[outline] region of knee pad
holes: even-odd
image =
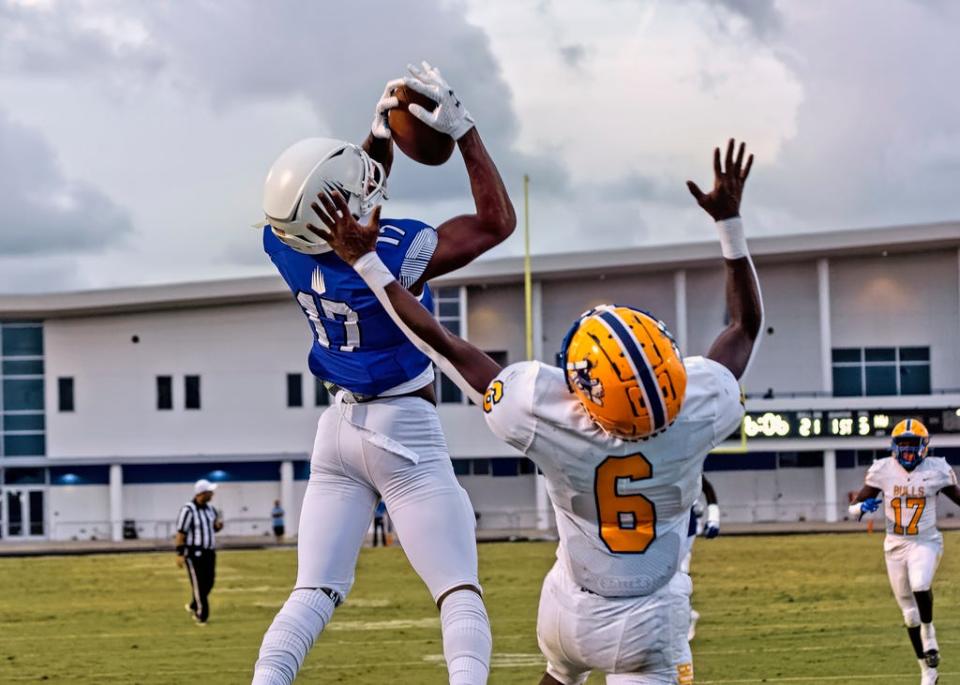
[[[451,593],[444,598],[440,607],[444,656],[447,663],[450,685],[483,685],[487,681],[492,644],[489,620],[481,597],[474,590],[463,589]]]
[[[253,685],[288,685],[293,682],[309,650],[332,616],[336,603],[331,594],[323,589],[295,589],[284,604],[264,636],[255,670]]]
[[[905,625],[909,628],[920,626],[921,623],[919,611],[915,606],[908,608],[903,608],[902,611]]]

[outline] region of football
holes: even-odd
[[[434,130],[409,113],[407,109],[409,104],[418,104],[428,110],[434,109],[437,105],[433,100],[405,86],[401,86],[395,91],[400,105],[389,112],[388,119],[393,139],[406,156],[422,164],[434,166],[441,165],[449,159],[455,146],[455,141],[448,135]]]

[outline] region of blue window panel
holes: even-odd
[[[859,348],[834,348],[832,351],[832,362],[862,362],[862,350]]]
[[[901,395],[923,395],[930,394],[931,390],[930,365],[926,364],[909,364],[900,366],[900,391]]]
[[[42,379],[4,379],[3,384],[3,409],[8,411],[15,410],[44,410],[44,385]]]
[[[903,347],[899,350],[901,362],[918,361],[930,361],[930,347]]]
[[[960,466],[960,447],[949,447],[945,448],[941,447],[942,448],[932,448],[931,450],[935,456],[942,457],[946,459],[949,464],[956,466]]]
[[[509,457],[505,458],[491,459],[492,473],[493,477],[514,477],[518,475],[519,468],[518,465],[518,459],[514,457]]]
[[[452,462],[455,475],[460,476],[465,476],[470,475],[470,459],[453,459]]]
[[[778,468],[823,468],[823,452],[782,452],[778,454]]]
[[[5,468],[3,474],[4,485],[20,485],[45,484],[45,469],[41,468]]]
[[[1,328],[2,345],[0,349],[3,357],[32,356],[43,356],[43,329],[39,326],[14,326],[6,325]]]
[[[472,470],[474,475],[489,475],[491,467],[491,459],[472,459]]]
[[[310,474],[310,461],[306,460],[298,460],[293,463],[294,471],[294,480],[306,481],[309,480]]]
[[[837,468],[853,468],[857,465],[856,450],[836,450],[836,464]]]
[[[897,367],[893,365],[881,365],[879,366],[870,366],[866,367],[866,396],[891,395],[897,395]]]
[[[4,431],[43,431],[45,428],[45,418],[44,414],[4,414],[2,424]]]
[[[856,396],[863,396],[862,383],[862,371],[861,367],[847,367],[833,366],[833,395],[837,397]]]
[[[868,362],[880,362],[884,361],[888,362],[892,362],[896,360],[896,348],[865,348],[865,360]]]
[[[440,383],[440,390],[439,394],[441,403],[462,403],[463,395],[459,387],[447,376],[438,372]]]
[[[2,364],[2,373],[5,375],[42,375],[44,372],[44,360],[15,360],[5,360]]]
[[[36,456],[44,456],[45,452],[45,438],[43,434],[23,435],[14,435],[6,434],[3,438],[3,453],[5,457]]]
[[[261,481],[274,482],[279,481],[280,462],[276,461],[263,462],[160,464],[136,464],[124,466],[124,482],[133,484],[166,483],[191,483],[203,478],[216,482],[254,482]]]
[[[50,468],[50,484],[55,485],[109,485],[109,465],[97,465],[95,466],[66,466]]]

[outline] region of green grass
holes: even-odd
[[[221,552],[209,627],[195,627],[181,607],[189,593],[185,574],[175,567],[172,553],[0,559],[0,682],[107,683],[247,683],[262,635],[287,593],[295,574],[295,554],[290,550]],[[694,557],[694,604],[703,616],[693,645],[698,683],[858,683],[880,678],[885,685],[916,683],[918,670],[886,580],[879,534],[723,538],[697,542]],[[299,682],[427,684],[445,682],[438,619],[427,592],[397,548],[363,550],[351,599],[340,609],[308,659]],[[554,546],[546,543],[481,544],[481,571],[494,631],[494,662],[491,684],[536,683],[543,668],[534,633],[541,578],[552,563]],[[944,658],[942,684],[960,677],[960,586],[954,581],[960,572],[959,533],[947,533],[947,551],[937,579],[937,626]]]

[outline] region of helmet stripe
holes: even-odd
[[[597,315],[619,341],[629,360],[636,376],[640,382],[640,386],[653,417],[653,428],[656,432],[666,426],[666,414],[665,407],[652,371],[645,356],[632,332],[626,327],[615,313],[608,311],[603,311]]]

